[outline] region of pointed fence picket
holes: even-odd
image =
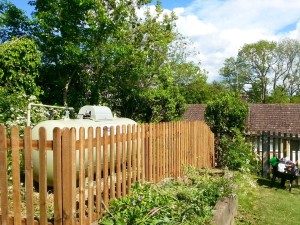
[[[47,140],[46,129],[40,127],[38,140],[33,140],[31,128],[27,127],[21,137],[18,127],[12,127],[8,136],[6,126],[0,125],[0,225],[29,225],[33,224],[40,225],[52,224],[59,225],[70,224],[74,225],[81,224],[90,224],[98,220],[100,215],[109,205],[110,199],[123,197],[129,194],[131,185],[138,181],[158,182],[165,178],[171,177],[176,178],[182,176],[183,165],[191,165],[201,168],[214,166],[214,137],[208,126],[200,121],[179,121],[175,122],[152,124],[126,125],[116,127],[92,128],[75,130],[75,128],[53,129],[53,140]],[[53,155],[53,187],[47,187],[47,156],[50,150]],[[39,150],[39,179],[37,184],[34,180],[32,151]]]

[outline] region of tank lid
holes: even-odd
[[[88,105],[84,106],[80,109],[78,114],[78,118],[82,118],[91,119],[95,121],[102,120],[113,120],[113,115],[110,109],[111,108],[109,108],[105,106],[95,106]]]

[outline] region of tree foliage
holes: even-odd
[[[30,95],[34,95],[38,96],[42,93],[38,85],[36,85],[36,81],[39,76],[39,68],[41,65],[41,55],[40,51],[38,51],[36,43],[32,40],[27,38],[14,38],[10,41],[2,44],[0,44],[0,86],[4,88],[11,93],[21,92]]]
[[[205,110],[205,119],[211,128],[214,133],[222,135],[234,133],[234,129],[238,129],[240,132],[244,132],[246,128],[246,118],[248,115],[248,104],[242,101],[240,96],[233,92],[231,92],[217,98],[209,103],[208,104]]]
[[[17,8],[16,6],[9,2],[1,0],[0,5],[0,43],[3,43],[11,40],[12,37],[16,37],[19,38],[23,36],[31,36],[32,28],[32,21],[25,14],[25,12]]]
[[[217,166],[221,167],[228,166],[232,169],[238,169],[245,165],[240,163],[246,158],[250,160],[249,156],[251,156],[251,149],[246,146],[245,139],[241,137],[246,128],[246,119],[248,115],[248,104],[242,101],[240,96],[234,92],[230,92],[210,102],[207,106],[205,110],[205,119],[208,124],[215,135],[215,157]],[[248,154],[244,155],[245,151]]]
[[[116,114],[145,122],[154,122],[176,120],[183,114],[186,102],[191,103],[201,103],[209,99],[210,87],[206,82],[206,72],[200,68],[199,64],[192,63],[187,60],[194,52],[187,51],[190,43],[178,33],[176,26],[176,17],[174,13],[165,14],[159,0],[154,9],[142,9],[150,0],[131,1],[127,0],[118,1],[114,0],[97,1],[91,0],[65,1],[54,0],[50,1],[33,0],[29,2],[35,9],[30,20],[25,14],[8,1],[0,4],[0,9],[3,13],[0,22],[0,27],[2,34],[7,34],[0,40],[5,44],[9,44],[15,38],[22,40],[25,36],[34,40],[37,46],[27,46],[28,52],[35,52],[38,48],[41,55],[31,55],[42,64],[35,65],[31,62],[32,68],[39,68],[35,71],[27,71],[31,76],[16,76],[18,68],[13,68],[10,77],[25,78],[26,87],[25,94],[39,95],[39,85],[44,94],[39,96],[41,101],[46,104],[69,105],[77,109],[84,105],[108,105]],[[2,82],[11,85],[5,79],[3,74]],[[29,82],[34,86],[28,89]],[[17,78],[12,82],[20,82]],[[6,70],[5,77],[9,76]]]
[[[229,88],[237,90],[240,92],[247,93],[249,101],[256,103],[285,103],[297,101],[299,93],[300,81],[299,71],[300,65],[300,44],[299,40],[285,38],[277,42],[262,40],[252,44],[246,44],[240,49],[236,58],[232,57],[225,60],[224,65],[220,70],[220,74],[224,78],[223,81]]]
[[[250,171],[257,171],[255,167],[257,166],[256,163],[256,159],[255,155],[252,150],[250,143],[248,143],[245,139],[244,135],[239,131],[238,130],[234,130],[234,136],[232,136],[226,135],[221,137],[220,142],[218,148],[219,158],[218,156],[219,161],[219,165],[223,166],[221,167],[226,167],[231,170],[241,170],[249,172]]]
[[[14,38],[10,41],[0,44],[0,119],[0,123],[3,123],[8,126],[17,125],[22,129],[26,126],[27,118],[26,116],[28,103],[33,101],[37,103],[39,96],[43,93],[39,86],[35,83],[39,76],[39,69],[41,65],[41,53],[37,48],[35,41],[31,39],[23,37],[24,38]],[[32,122],[34,123],[38,121],[42,118],[45,119],[45,111],[37,110],[33,115]]]
[[[211,90],[211,85],[207,83],[207,72],[201,69],[199,65],[196,65],[190,62],[182,62],[182,63],[174,65],[174,70],[175,72],[174,77],[174,81],[178,86],[181,93],[185,99],[186,103],[191,104],[199,104],[207,102],[211,95],[210,88]]]

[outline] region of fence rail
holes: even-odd
[[[109,204],[111,198],[120,198],[129,194],[131,185],[137,181],[144,181],[157,182],[168,177],[178,178],[182,175],[183,166],[192,165],[201,168],[214,166],[214,137],[208,126],[200,121],[182,121],[178,122],[121,126],[106,128],[86,129],[82,128],[78,130],[66,128],[62,129],[57,128],[53,129],[53,140],[47,140],[46,128],[40,128],[38,140],[33,140],[31,127],[27,127],[21,139],[18,128],[12,126],[9,137],[5,126],[0,125],[0,225],[35,224],[53,224],[57,225],[68,224],[90,224],[98,220],[100,215]],[[38,152],[38,177],[36,176],[34,156]],[[49,165],[53,172],[53,177],[49,179]],[[53,188],[49,186],[49,182],[53,178]]]

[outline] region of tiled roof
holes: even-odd
[[[203,120],[204,122],[204,113],[206,106],[205,104],[188,104],[184,114],[183,117],[184,120],[192,121],[197,120]]]
[[[287,133],[300,134],[300,104],[249,104],[249,117],[247,118],[248,130],[250,132],[258,132],[265,131]],[[204,120],[204,113],[206,105],[202,104],[193,104],[188,106],[183,116],[184,120]]]
[[[248,128],[250,132],[254,132],[265,131],[287,133],[300,134],[300,104],[249,104],[250,111],[247,123],[248,123]]]

